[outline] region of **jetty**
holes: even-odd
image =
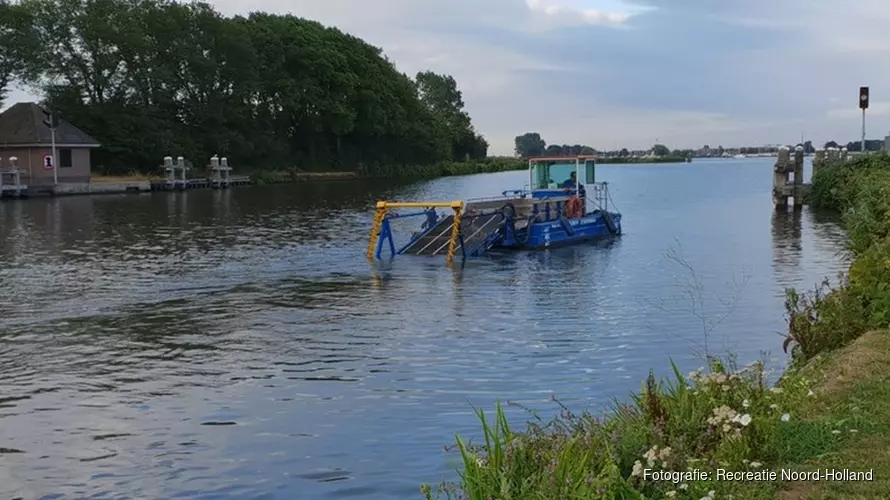
[[[150,190],[157,191],[183,190],[205,188],[225,189],[234,186],[251,185],[251,180],[249,176],[231,176],[233,168],[229,165],[227,157],[212,156],[207,168],[211,173],[211,178],[187,178],[188,172],[194,168],[181,156],[177,157],[175,161],[172,157],[166,156],[160,168],[165,172],[165,178],[161,180],[150,181]]]
[[[0,158],[0,197],[9,198],[23,198],[31,196],[50,196],[106,194],[143,193],[154,191],[169,191],[199,189],[205,188],[224,189],[235,186],[244,186],[252,184],[250,176],[232,176],[233,168],[226,157],[212,156],[206,168],[211,176],[202,178],[189,178],[188,173],[193,170],[191,164],[180,155],[175,161],[172,157],[165,157],[161,166],[166,176],[161,180],[121,180],[110,182],[98,182],[90,177],[85,178],[83,182],[67,182],[28,184],[29,172],[19,166],[18,160],[14,155],[6,159]]]
[[[25,171],[18,166],[18,158],[13,156],[8,159],[8,166],[4,167],[2,158],[0,158],[0,197],[10,196],[13,197],[19,197],[26,195],[28,186],[22,183],[22,177]]]
[[[776,208],[785,208],[792,202],[794,207],[800,207],[804,205],[811,184],[806,182],[804,178],[804,150],[803,146],[797,146],[792,153],[788,147],[779,148],[773,171],[773,202]],[[847,148],[833,148],[817,149],[813,158],[812,175],[814,176],[820,167],[829,162],[838,161],[845,161],[849,159]]]

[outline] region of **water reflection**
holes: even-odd
[[[783,283],[792,282],[796,280],[799,274],[802,255],[802,210],[798,208],[789,208],[779,207],[773,212],[771,224],[773,259],[772,264],[776,280]]]

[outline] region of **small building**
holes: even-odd
[[[15,104],[0,115],[0,165],[4,166],[8,165],[8,157],[18,157],[18,167],[24,170],[22,183],[34,186],[53,184],[54,180],[52,157],[52,131],[44,121],[48,119],[44,109],[35,103],[25,102]],[[87,133],[61,119],[55,132],[55,141],[58,164],[58,183],[88,183],[91,179],[91,149],[101,145]]]

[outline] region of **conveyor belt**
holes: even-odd
[[[473,254],[479,250],[487,250],[487,248],[479,248],[489,242],[490,244],[489,236],[493,233],[500,230],[505,225],[505,220],[503,214],[499,213],[484,215],[471,218],[465,218],[462,222],[462,227],[463,241],[465,252],[469,255]],[[457,250],[460,251],[460,246]]]
[[[466,253],[472,253],[479,249],[492,233],[500,229],[504,223],[503,215],[499,213],[479,216],[462,216],[460,231],[463,237]],[[454,216],[450,215],[440,220],[435,227],[428,231],[421,237],[402,251],[403,254],[418,255],[443,255],[447,252],[453,230]],[[456,254],[460,254],[461,250],[459,240],[456,247]]]

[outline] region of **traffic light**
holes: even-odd
[[[864,110],[869,107],[869,87],[860,87],[859,98],[859,107]]]
[[[44,113],[47,118],[42,122],[46,125],[51,129],[57,129],[59,125],[60,121],[58,114],[50,111],[44,110]]]

